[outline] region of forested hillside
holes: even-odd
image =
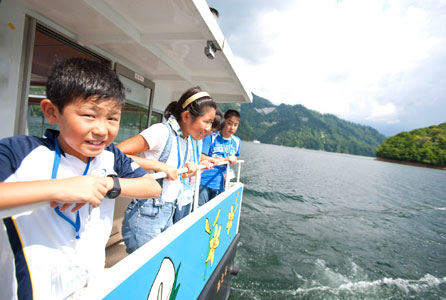
[[[231,104],[219,104],[223,111],[229,108],[234,108],[240,111],[242,120],[237,134],[241,139],[249,141],[258,140],[264,143],[274,144],[318,150],[368,156],[375,156],[375,151],[385,138],[382,134],[370,127],[357,124],[340,119],[333,115],[327,114],[323,114],[308,109],[301,105],[274,105],[268,100],[253,94],[253,103],[237,105]]]
[[[421,163],[437,166],[446,166],[446,123],[442,123],[442,124],[419,129],[416,129],[409,132],[402,132],[384,141],[377,149],[376,154],[378,157],[403,161]]]

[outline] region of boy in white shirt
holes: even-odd
[[[91,275],[102,271],[105,263],[105,246],[111,231],[115,198],[119,195],[127,197],[156,197],[162,192],[157,182],[111,143],[118,133],[121,114],[125,99],[124,88],[115,73],[104,64],[81,58],[72,58],[55,64],[47,81],[47,98],[41,101],[40,106],[49,124],[58,124],[59,130],[48,130],[43,138],[28,136],[16,136],[0,140],[0,179],[0,208],[50,201],[48,205],[3,219],[3,225],[0,230],[0,267],[2,274],[0,289],[2,299],[56,299],[65,298],[87,283]]]

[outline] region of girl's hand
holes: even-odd
[[[176,168],[166,164],[163,164],[159,171],[166,173],[167,176],[166,177],[167,180],[171,180],[173,181],[177,179],[178,177],[178,172]]]
[[[186,162],[185,167],[189,168],[187,169],[189,170],[185,173],[183,173],[183,178],[194,177],[198,169],[198,166],[193,162]]]

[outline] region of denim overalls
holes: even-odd
[[[164,202],[162,199],[162,192],[158,198],[142,199],[134,199],[129,205],[125,212],[122,224],[122,233],[123,239],[126,245],[126,251],[130,254],[168,228],[173,225],[172,219],[175,209],[176,202]],[[175,134],[170,125],[166,124],[169,130],[168,138],[165,146],[158,160],[161,162],[166,163],[171,151],[172,145],[172,135]],[[157,179],[158,182],[162,188],[164,179]]]

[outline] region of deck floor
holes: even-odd
[[[111,267],[128,255],[125,249],[126,249],[125,245],[123,241],[114,244],[106,248],[106,259],[105,268],[109,268]]]

